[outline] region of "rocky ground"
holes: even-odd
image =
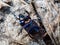
[[[38,23],[42,20],[42,22],[46,30],[52,41],[54,45],[59,45],[60,43],[60,26],[59,28],[60,24],[60,19],[59,21],[60,17],[60,14],[59,16],[60,12],[60,6],[59,2],[58,5],[55,1],[55,4],[53,0],[52,1],[50,0],[0,0],[1,4],[0,2],[0,45],[47,45],[49,44],[44,44],[46,43],[42,40],[39,41],[39,43],[35,42],[34,40],[30,38],[27,32],[23,29],[22,33],[18,35],[18,34],[20,31],[22,27],[21,26],[19,23],[19,20],[16,19],[16,16],[18,19],[18,15],[21,14],[25,15],[25,16],[29,14],[25,12],[28,11],[32,20],[34,19],[38,19],[41,18],[41,20],[35,20],[36,23],[37,21],[38,26],[40,24],[41,27],[41,23]]]

